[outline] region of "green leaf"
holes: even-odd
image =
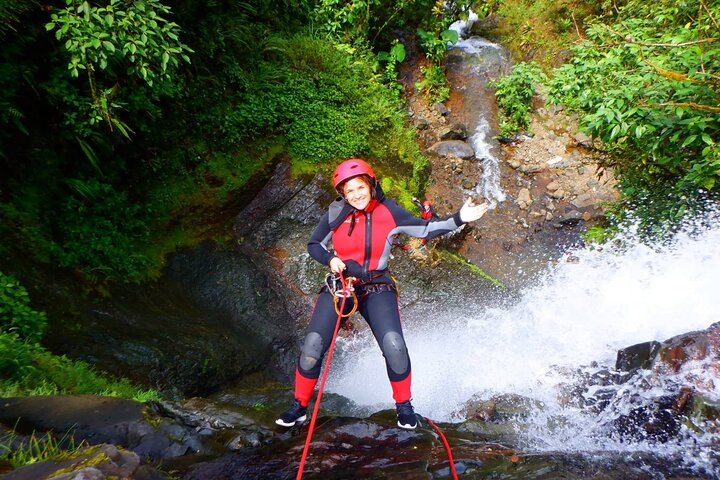
[[[681,146],[681,148],[682,148],[692,143],[697,139],[697,135],[691,135],[687,137],[686,137]]]
[[[453,44],[456,44],[459,38],[458,33],[457,31],[448,29],[443,31],[440,36],[445,42],[449,42]]]
[[[390,54],[394,56],[396,58],[397,62],[401,63],[405,60],[406,56],[406,51],[405,46],[401,43],[396,43],[392,48],[390,52]]]
[[[103,41],[103,45],[105,49],[109,51],[114,53],[115,51],[115,46],[112,42],[108,41]]]

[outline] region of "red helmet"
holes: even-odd
[[[432,202],[428,200],[426,200],[422,203],[423,207],[428,208],[432,206]]]
[[[376,181],[376,177],[374,172],[368,163],[361,159],[355,158],[351,158],[338,165],[335,170],[333,176],[333,184],[336,189],[343,182],[359,175],[367,175]]]

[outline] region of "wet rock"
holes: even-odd
[[[272,430],[276,416],[286,405],[287,399],[283,404],[279,404],[271,411],[265,409],[265,403],[258,401],[253,405],[246,405],[235,395],[224,394],[224,399],[217,400],[205,398],[194,398],[179,402],[161,402],[159,406],[163,414],[181,421],[185,425],[192,427],[197,431],[206,431],[219,442],[223,442],[228,449],[236,450],[247,447],[254,447],[270,442],[274,435]],[[260,394],[256,393],[253,397],[258,398]]]
[[[64,435],[73,436],[77,445],[81,440],[93,445],[106,443],[117,445],[132,451],[147,459],[164,459],[176,457],[191,453],[207,453],[202,440],[195,430],[176,423],[166,418],[156,416],[147,405],[130,400],[111,397],[102,397],[86,395],[59,395],[0,399],[0,422],[23,433],[51,431],[60,438]]]
[[[478,183],[476,181],[468,179],[464,179],[461,184],[463,189],[466,190],[474,190]]]
[[[70,455],[71,458],[54,461],[48,461],[32,464],[15,470],[2,477],[6,480],[42,480],[46,479],[59,480],[108,480],[120,478],[126,480],[159,480],[168,478],[149,465],[141,464],[141,460],[137,454],[117,448],[113,445],[104,444],[96,446],[83,448]]]
[[[674,372],[678,372],[686,362],[706,359],[709,355],[716,360],[720,359],[720,349],[716,342],[716,337],[720,336],[720,321],[710,326],[707,330],[679,335],[664,342],[658,354],[658,367],[667,366]]]
[[[510,137],[498,137],[497,139],[499,143],[507,145],[525,141],[526,140],[533,138],[534,135],[529,133],[524,132],[520,132]]]
[[[617,370],[630,371],[638,368],[645,369],[649,369],[661,347],[660,343],[656,341],[645,342],[628,347],[618,351],[615,367]]]
[[[582,213],[576,210],[571,210],[566,213],[559,219],[559,223],[562,225],[575,223],[582,219]]]
[[[322,176],[318,174],[311,179],[303,178],[297,179],[293,178],[288,162],[281,162],[276,168],[275,172],[270,181],[265,184],[260,191],[238,214],[233,228],[237,238],[250,237],[253,244],[266,245],[277,239],[284,231],[283,224],[289,222],[298,225],[309,225],[313,227],[325,212],[325,208],[333,199],[336,194],[330,191],[327,187]]]
[[[447,116],[449,113],[449,111],[445,105],[439,102],[435,102],[432,106],[434,110],[442,116]]]
[[[469,159],[474,157],[475,153],[472,147],[466,142],[458,140],[449,140],[445,141],[441,141],[434,144],[427,150],[433,154],[442,157],[454,156],[463,159]]]
[[[710,433],[715,435],[720,434],[720,400],[710,398],[703,395],[693,395],[689,407],[690,412],[686,419],[696,429]]]
[[[440,140],[466,140],[468,136],[467,133],[467,128],[464,124],[460,123],[454,123],[447,127],[440,130],[439,135]]]
[[[383,472],[391,472],[399,478],[417,478],[419,474],[427,475],[427,471],[434,462],[433,450],[440,446],[426,423],[413,432],[394,427],[394,412],[381,412],[366,420],[343,417],[322,417],[318,419],[310,448],[310,453],[304,465],[307,478],[326,478],[332,472],[340,478],[359,478],[368,473],[383,476]],[[300,433],[271,448],[260,451],[245,451],[226,455],[212,461],[193,465],[182,478],[188,480],[251,478],[277,479],[294,477],[297,472],[305,440],[305,432]]]
[[[465,406],[460,414],[468,418],[477,418],[485,420],[498,421],[504,421],[512,419],[520,419],[524,418],[531,413],[533,409],[541,409],[543,404],[533,399],[515,394],[504,394],[492,396],[489,400],[476,395],[466,402]]]
[[[655,442],[664,443],[676,436],[680,428],[680,423],[678,419],[678,413],[672,410],[673,397],[663,397],[648,405],[632,409],[629,414],[620,416],[614,420],[613,424],[620,438],[627,440]]]
[[[474,23],[470,27],[470,34],[475,35],[486,38],[493,36],[493,32],[501,25],[501,17],[497,15],[493,15],[491,14]]]

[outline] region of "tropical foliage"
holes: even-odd
[[[418,192],[423,176],[419,169],[426,163],[406,122],[393,72],[405,54],[393,31],[426,24],[432,1],[332,3],[324,2],[175,2],[172,10],[158,0],[98,2],[67,0],[63,8],[39,9],[32,3],[5,11],[4,24],[18,29],[0,53],[0,119],[5,127],[0,133],[0,158],[5,175],[0,179],[0,231],[9,241],[0,246],[3,255],[15,252],[77,271],[90,285],[109,280],[140,280],[158,275],[166,252],[208,237],[222,238],[230,229],[209,227],[206,222],[238,190],[283,154],[292,160],[295,173],[310,172],[341,156],[364,155],[378,160],[381,170],[397,161],[406,168],[387,168],[389,175],[407,175],[410,181],[395,184]],[[387,72],[378,71],[378,52],[388,48]]]
[[[613,165],[620,177],[624,194],[630,199],[660,201],[652,209],[679,215],[688,205],[678,199],[699,191],[715,192],[720,186],[720,155],[718,147],[720,126],[720,3],[700,0],[680,2],[665,0],[650,3],[631,0],[615,7],[607,6],[606,14],[591,21],[586,30],[587,40],[572,48],[573,60],[554,71],[550,83],[550,98],[582,113],[582,127],[613,153]]]
[[[548,99],[579,114],[582,128],[596,140],[595,147],[604,150],[620,181],[625,207],[613,209],[619,219],[632,208],[635,221],[647,222],[648,232],[656,232],[661,219],[681,218],[688,211],[696,210],[719,191],[720,163],[717,140],[720,136],[720,74],[718,70],[720,58],[720,3],[701,0],[644,2],[633,0],[592,4],[567,0],[559,2],[509,0],[493,4],[490,11],[503,17],[501,32],[516,56],[532,59],[543,68],[549,79],[545,82],[535,74],[535,80],[545,84]],[[497,93],[503,135],[512,134],[526,123],[526,110],[531,104],[526,93],[535,90],[529,77],[523,79],[524,62],[514,68],[512,75],[497,82]],[[567,61],[557,66],[558,59]]]
[[[36,342],[41,339],[45,329],[47,321],[45,313],[32,309],[29,303],[29,294],[16,278],[0,273],[0,333],[14,335],[21,339],[31,342]]]
[[[500,135],[507,137],[511,136],[518,132],[528,131],[530,122],[530,114],[533,104],[533,99],[536,93],[536,85],[546,80],[546,78],[538,64],[522,62],[514,65],[510,74],[501,78],[495,82],[495,93],[500,114],[499,119]]]
[[[64,42],[64,47],[69,57],[68,69],[73,77],[78,77],[81,69],[87,73],[92,99],[92,111],[88,118],[90,125],[106,120],[110,129],[116,128],[129,139],[128,126],[113,116],[112,109],[120,107],[120,103],[112,103],[123,78],[127,75],[139,77],[151,87],[156,78],[170,79],[170,67],[178,67],[179,57],[186,62],[191,62],[186,53],[193,51],[179,41],[179,26],[163,17],[170,15],[170,8],[155,0],[144,0],[132,2],[112,0],[105,6],[91,5],[88,1],[66,0],[67,7],[51,14],[51,22],[46,24],[46,30],[55,32],[56,39]],[[112,87],[102,88],[96,79],[99,70],[104,72],[115,82]]]

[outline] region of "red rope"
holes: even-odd
[[[333,353],[336,339],[340,326],[341,320],[343,316],[344,306],[347,298],[344,294],[339,311],[334,333],[328,352],[326,361],[311,419],[306,439],[302,456],[300,462],[296,480],[301,480],[305,463],[307,458],[312,437],[324,387]],[[341,282],[343,286],[343,293],[347,292],[347,288],[342,273],[340,273]]]
[[[347,298],[344,294],[336,323],[333,337],[329,348],[322,376],[307,435],[296,478],[296,480],[301,480],[303,474],[305,462],[307,458],[312,437],[325,383],[333,353],[336,339],[340,326],[345,304]],[[451,472],[453,480],[458,480],[451,449],[446,438],[440,429],[433,421],[426,417],[423,418],[435,429],[441,438],[447,453]],[[343,293],[346,293],[347,289],[342,273],[340,273],[341,280],[343,287]]]
[[[454,461],[451,450],[449,444],[441,430],[437,427],[433,421],[426,417],[424,417],[427,422],[435,429],[441,438],[444,444],[447,454],[449,462],[451,473],[454,480],[458,479],[457,473],[455,467]]]

